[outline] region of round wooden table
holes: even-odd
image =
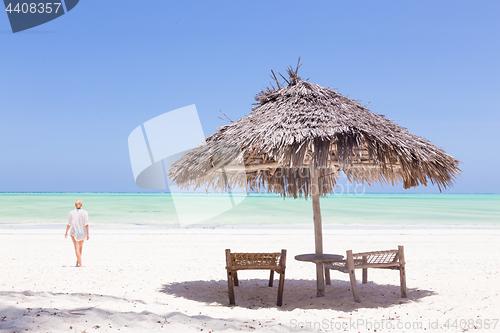
[[[324,265],[325,263],[341,261],[344,259],[344,255],[330,254],[324,254],[320,256],[316,256],[318,255],[311,253],[313,254],[304,254],[296,255],[294,258],[299,261],[306,261],[311,262],[316,264],[320,264]],[[329,270],[325,270],[323,266],[323,270],[325,275],[325,281],[327,285],[331,285],[330,273]]]

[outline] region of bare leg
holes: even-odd
[[[77,256],[77,267],[79,267],[82,265],[81,254],[81,247],[80,243],[83,243],[83,241],[76,241],[72,235],[71,238],[73,242],[75,250],[76,258]]]
[[[82,241],[77,241],[77,245],[79,246],[80,256],[80,262],[79,266],[82,266],[82,262],[81,257],[83,253],[83,246],[84,240],[80,240]]]

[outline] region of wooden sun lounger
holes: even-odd
[[[234,286],[238,286],[239,284],[237,272],[239,270],[270,270],[269,287],[272,287],[274,278],[274,272],[280,274],[278,290],[277,305],[282,306],[283,291],[285,275],[286,261],[286,250],[282,249],[281,253],[231,253],[229,249],[226,249],[226,264],[228,283],[229,300],[231,305],[235,304]]]
[[[355,269],[362,269],[362,283],[365,284],[367,283],[368,268],[392,269],[400,271],[401,297],[407,298],[406,287],[405,263],[403,246],[398,246],[397,250],[380,251],[357,253],[353,254],[352,250],[346,251],[347,259],[328,263],[325,264],[326,278],[326,284],[331,284],[329,270],[331,269],[340,271],[349,274],[350,278],[351,286],[355,302],[360,302],[360,298],[358,292],[355,274]]]

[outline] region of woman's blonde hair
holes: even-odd
[[[83,204],[81,200],[76,200],[75,203],[76,208],[81,208]]]

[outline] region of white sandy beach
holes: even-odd
[[[326,286],[326,297],[316,298],[314,264],[295,261],[294,255],[312,252],[315,246],[312,229],[259,229],[255,228],[173,229],[158,231],[141,229],[117,230],[91,229],[91,240],[84,243],[83,268],[74,267],[76,261],[71,241],[63,238],[64,226],[59,230],[14,230],[4,227],[0,230],[0,332],[9,332],[245,332],[264,331],[268,332],[323,331],[371,332],[475,331],[500,332],[500,296],[500,228],[467,229],[461,228],[329,228],[324,230],[324,253],[345,254],[345,250],[363,251],[391,249],[404,244],[407,267],[408,299],[400,299],[399,276],[396,271],[369,270],[369,284],[360,284],[361,272],[357,272],[361,303],[353,302],[347,273],[332,272],[332,286]],[[239,272],[240,286],[235,288],[236,306],[228,306],[224,251],[227,247],[238,252],[271,252],[287,249],[288,253],[283,307],[276,307],[277,281],[272,288],[267,287],[268,271]]]

